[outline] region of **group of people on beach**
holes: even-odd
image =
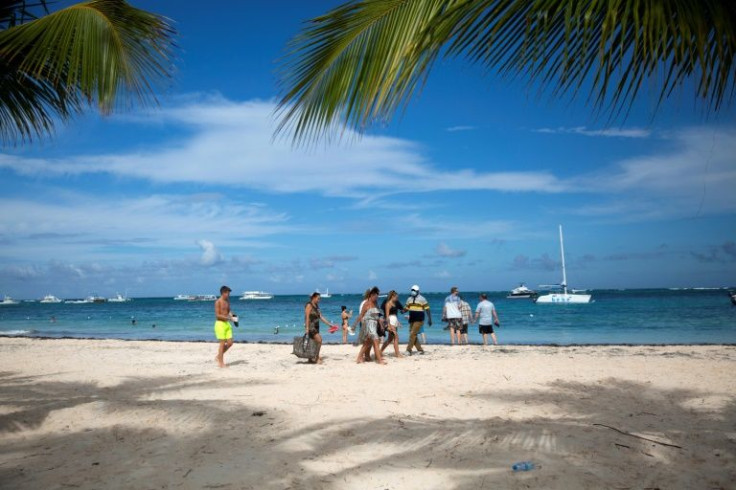
[[[413,355],[415,350],[419,354],[426,353],[419,338],[424,336],[425,316],[429,327],[433,324],[429,302],[421,295],[419,285],[413,285],[410,289],[410,295],[402,305],[396,290],[391,290],[379,306],[380,289],[373,287],[365,291],[358,315],[351,326],[352,311],[345,306],[341,306],[341,322],[343,343],[347,343],[347,336],[360,325],[357,343],[360,347],[356,360],[357,364],[373,360],[380,364],[386,364],[383,353],[389,346],[393,346],[395,359]],[[468,343],[467,333],[469,324],[477,322],[479,326],[479,333],[483,335],[483,345],[487,345],[487,336],[491,336],[493,343],[498,344],[493,326],[501,326],[495,307],[482,292],[474,316],[469,304],[463,300],[457,287],[453,286],[445,300],[442,312],[442,320],[446,322],[451,338],[451,345]],[[231,290],[227,285],[220,288],[220,296],[215,303],[215,335],[219,343],[216,361],[220,367],[225,367],[224,354],[233,345],[231,322],[237,322],[237,317],[230,311],[229,296]],[[321,296],[320,292],[313,292],[304,308],[304,321],[305,335],[317,344],[316,356],[308,360],[312,363],[323,363],[319,353],[323,340],[320,330],[320,322],[329,326],[331,334],[340,328],[324,317],[319,307]],[[408,313],[409,339],[403,356],[399,344],[399,313],[404,314]]]

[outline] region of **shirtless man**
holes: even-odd
[[[233,318],[230,309],[229,297],[231,290],[228,286],[222,286],[220,289],[221,296],[215,301],[215,311],[216,319],[214,327],[215,335],[219,342],[218,353],[215,359],[219,367],[226,367],[224,360],[224,353],[233,345],[232,330],[230,320]]]

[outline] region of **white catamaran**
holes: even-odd
[[[591,295],[589,294],[568,293],[567,284],[565,260],[562,226],[559,224],[559,234],[561,255],[562,273],[562,283],[558,285],[562,289],[562,293],[551,293],[538,296],[535,300],[536,303],[549,304],[585,304],[591,302]]]

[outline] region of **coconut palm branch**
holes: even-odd
[[[51,133],[58,119],[66,121],[89,105],[95,105],[101,113],[108,114],[116,109],[138,103],[144,105],[156,102],[155,91],[171,79],[173,71],[174,31],[168,19],[133,7],[122,0],[94,0],[81,3],[15,26],[12,19],[17,19],[19,10],[0,12],[7,16],[0,20],[0,25],[9,26],[0,32],[0,140],[5,144],[31,140]],[[26,2],[9,2],[25,10]]]
[[[510,79],[523,78],[533,87],[554,97],[575,97],[587,92],[587,101],[596,112],[625,117],[643,86],[655,85],[658,106],[678,89],[693,87],[696,97],[707,110],[718,111],[730,103],[734,95],[734,56],[736,52],[736,2],[729,0],[354,0],[310,21],[290,43],[280,67],[279,133],[291,131],[295,142],[304,143],[330,134],[336,125],[360,131],[374,123],[386,121],[422,87],[437,57],[461,57]]]

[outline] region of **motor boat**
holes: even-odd
[[[15,305],[19,304],[19,302],[15,300],[14,300],[9,296],[5,295],[2,301],[0,301],[0,305]]]
[[[195,295],[190,297],[188,301],[213,301],[217,300],[217,296],[209,294],[207,295]]]
[[[40,301],[40,303],[62,303],[62,300],[57,297],[53,295],[45,295]]]
[[[117,294],[113,297],[110,298],[106,301],[111,302],[117,303],[128,302],[132,300],[126,296],[121,295],[120,293],[115,293]]]
[[[192,295],[183,294],[179,294],[173,298],[174,300],[181,301],[190,301],[194,299],[194,296]]]
[[[507,297],[509,299],[528,299],[536,297],[538,294],[536,291],[532,290],[527,287],[522,283],[519,286],[511,290]]]
[[[269,300],[273,298],[273,294],[267,292],[261,291],[244,291],[242,295],[239,299],[242,300]]]
[[[561,256],[562,274],[562,282],[554,287],[562,288],[562,292],[550,293],[538,296],[533,300],[537,303],[546,304],[586,304],[591,302],[592,295],[588,294],[584,294],[568,292],[567,283],[562,226],[559,224],[559,235]]]

